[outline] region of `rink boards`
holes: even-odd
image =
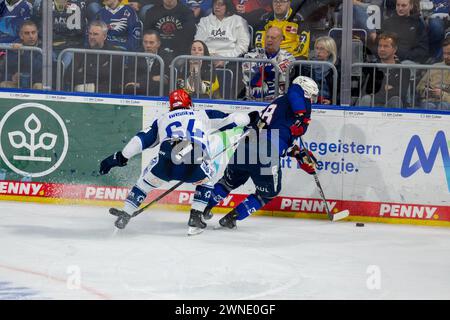
[[[351,213],[349,220],[450,226],[450,158],[449,154],[450,136],[450,114],[444,112],[400,111],[395,109],[375,109],[332,107],[327,108],[315,107],[312,116],[313,121],[303,139],[319,160],[318,174],[330,207],[334,211],[349,209]],[[0,92],[0,199],[5,200],[96,204],[120,206],[128,191],[127,187],[133,185],[141,171],[155,154],[156,150],[145,151],[142,156],[130,161],[126,167],[113,169],[108,176],[98,176],[99,161],[119,149],[137,132],[151,124],[154,118],[167,111],[167,102],[163,99],[134,100],[122,97],[48,94],[18,92]],[[297,168],[296,164],[287,157],[281,163],[283,173],[281,194],[264,208],[263,215],[312,218],[326,218],[325,209],[316,188],[313,178]],[[185,184],[161,201],[162,205],[184,210],[188,209],[193,196],[193,187]],[[264,104],[204,101],[196,103],[197,108],[211,108],[231,112],[262,108]],[[229,210],[255,190],[249,181],[227,198],[222,205],[224,211]],[[159,191],[147,198],[152,199]]]

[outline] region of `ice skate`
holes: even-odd
[[[192,209],[190,215],[190,217],[188,223],[189,228],[188,231],[188,235],[195,235],[200,233],[203,232],[207,225],[203,220],[203,217],[202,212],[194,209]]]
[[[202,214],[205,221],[206,220],[210,220],[213,216],[212,211],[211,213],[212,208],[210,207],[206,207]]]
[[[236,223],[237,217],[237,212],[234,211],[236,210],[234,210],[227,214],[219,220],[219,224],[217,225],[215,229],[227,228],[232,229],[236,228],[237,227]]]

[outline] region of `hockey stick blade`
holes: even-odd
[[[350,213],[349,210],[343,210],[341,211],[336,213],[332,215],[332,221],[338,221],[344,219],[348,217]]]
[[[109,213],[113,215],[118,217],[115,222],[114,224],[116,228],[120,229],[124,229],[130,220],[132,216],[121,210],[114,208],[110,208]]]
[[[315,182],[322,200],[324,204],[328,219],[333,222],[338,221],[344,219],[349,216],[350,213],[349,210],[344,210],[339,212],[335,214],[332,214],[328,206],[326,198],[318,177],[316,173],[314,171],[313,175]],[[307,150],[304,144],[303,145],[303,141],[300,136],[299,141],[300,139],[300,144],[302,148],[303,149]],[[309,161],[309,162],[313,162],[308,152],[306,152],[306,155]]]

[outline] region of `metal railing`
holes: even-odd
[[[427,104],[429,102],[434,102],[442,106],[442,102],[443,95],[441,94],[438,101],[431,101],[429,92],[431,79],[430,75],[433,70],[440,70],[440,89],[447,92],[450,92],[450,83],[444,83],[444,76],[448,71],[450,74],[450,66],[445,66],[410,64],[393,64],[371,63],[354,63],[351,67],[361,67],[363,70],[358,88],[358,101],[362,100],[364,94],[370,96],[371,101],[370,106],[383,106],[405,108],[415,108],[417,103]],[[422,80],[426,82],[425,89],[425,97],[417,96],[418,86]],[[384,103],[376,102],[375,94],[384,94]],[[389,100],[395,101],[397,105],[388,105]],[[368,83],[371,76],[373,80],[372,83]],[[399,99],[390,100],[393,97],[398,97]],[[379,88],[376,91],[377,79]],[[383,97],[377,96],[379,101]],[[363,85],[366,90],[363,92]],[[397,75],[394,70],[398,70]],[[356,105],[361,105],[357,101]],[[389,90],[395,90],[390,93]],[[378,80],[377,77],[377,70],[378,72]],[[369,90],[366,89],[370,86]]]
[[[170,89],[171,91],[177,88],[177,81],[180,77],[186,84],[191,75],[189,69],[190,61],[195,61],[208,62],[209,66],[208,75],[206,79],[200,79],[196,77],[198,84],[203,80],[209,80],[210,86],[215,80],[213,75],[218,75],[220,90],[222,94],[221,98],[227,100],[237,100],[241,98],[259,101],[265,101],[265,97],[263,93],[260,98],[253,99],[249,96],[239,97],[245,88],[247,93],[249,89],[256,88],[249,83],[243,83],[242,63],[257,64],[263,66],[272,65],[275,73],[273,84],[273,89],[277,97],[279,93],[279,79],[281,74],[274,62],[268,59],[235,58],[229,57],[196,56],[188,55],[182,55],[174,58],[170,66]],[[227,63],[224,67],[218,69],[213,67],[215,61],[226,61]],[[227,70],[231,70],[233,75],[232,83],[228,83],[226,74]],[[199,98],[202,93],[200,90],[193,90],[193,97]],[[253,67],[249,67],[248,79],[252,79],[252,74],[255,75],[256,73],[252,71]],[[213,98],[213,90],[209,90],[208,94],[208,98]],[[264,73],[261,74],[261,83],[264,83]],[[194,89],[200,87],[194,85]],[[230,91],[225,90],[229,87]]]
[[[323,96],[323,90],[326,79],[325,72],[332,71],[332,84],[331,101],[333,105],[337,104],[338,77],[338,73],[336,67],[332,63],[324,61],[299,60],[290,63],[286,71],[285,70],[286,78],[286,82],[285,91],[286,93],[290,83],[290,78],[291,77],[287,76],[292,74],[292,68],[299,67],[298,72],[294,72],[294,74],[302,75],[307,76],[314,79],[317,83],[319,88],[319,96]],[[314,74],[314,67],[316,66],[321,68],[320,79],[318,79]],[[310,66],[308,72],[303,73],[302,66]]]
[[[170,90],[177,88],[177,81],[181,78],[186,82],[190,76],[189,65],[194,59],[210,67],[205,80],[211,84],[215,81],[215,75],[219,80],[221,98],[231,100],[249,99],[257,101],[268,101],[268,96],[263,93],[257,98],[247,96],[251,87],[249,82],[256,73],[255,69],[269,65],[273,68],[275,75],[273,79],[273,99],[288,88],[293,74],[312,77],[318,84],[321,96],[325,84],[327,72],[332,72],[332,81],[331,98],[332,104],[338,104],[338,79],[339,75],[335,66],[329,62],[304,60],[294,61],[290,63],[284,73],[280,72],[274,61],[267,59],[237,58],[182,55],[175,57],[170,65],[170,75],[169,82]],[[426,109],[428,103],[435,103],[438,109],[444,105],[443,94],[437,97],[430,89],[431,79],[435,76],[439,76],[441,82],[436,86],[445,92],[449,92],[450,84],[444,81],[450,71],[450,66],[440,65],[362,63],[353,63],[351,67],[361,70],[358,80],[357,94],[353,96],[353,105],[360,105],[354,101],[370,101],[363,105],[396,107],[403,108],[415,108],[419,106]],[[101,80],[99,76],[99,60],[102,55],[107,55],[109,77],[106,81],[109,89],[105,93],[111,93],[112,81],[120,82],[120,88],[118,93],[124,93],[125,78],[125,71],[133,74],[135,83],[139,75],[138,59],[151,59],[159,64],[159,69],[154,72],[159,75],[160,82],[156,82],[159,96],[165,95],[164,70],[165,65],[163,60],[160,56],[147,53],[81,49],[70,48],[61,52],[57,61],[57,90],[63,90],[63,75],[69,75],[72,90],[74,83],[73,68],[74,58],[72,58],[72,67],[63,65],[63,58],[64,54],[78,55],[83,71],[80,84],[84,87],[88,84],[86,62],[88,55],[93,55],[97,62],[95,70],[88,70],[96,76],[94,84],[97,89]],[[36,77],[36,70],[34,66],[37,61],[33,54],[28,55],[29,62],[27,66],[27,70],[23,70],[23,55],[17,54],[17,79],[16,84],[18,88],[32,88]],[[11,51],[30,51],[42,55],[42,49],[35,47],[26,47],[14,48],[7,44],[0,44],[0,49],[7,52],[2,58],[4,74],[0,78],[0,82],[11,79]],[[194,90],[192,95],[197,98],[204,97],[212,99],[216,97],[211,87],[206,95],[201,96],[200,90]],[[30,84],[24,87],[22,79],[23,73],[29,71]],[[227,61],[223,68],[212,68],[215,61]],[[396,92],[380,89],[380,83],[385,87],[391,86]],[[244,75],[242,65],[246,63],[251,65]],[[265,81],[263,72],[261,72],[259,85]],[[360,100],[365,96],[369,96],[370,100]],[[381,102],[376,100],[375,96],[383,98]],[[147,84],[149,81],[149,72],[147,68]],[[391,100],[393,96],[398,96],[397,100]],[[113,78],[114,73],[120,75]],[[389,100],[396,102],[388,104]],[[198,82],[194,87],[199,88]],[[328,78],[328,85],[330,90],[330,83]],[[279,83],[282,78],[284,83]],[[135,89],[134,94],[139,94]],[[116,65],[113,61],[119,61]]]
[[[4,69],[4,75],[0,78],[0,82],[2,85],[6,85],[6,82],[14,83],[14,87],[19,88],[28,89],[32,89],[34,84],[40,83],[42,87],[42,73],[40,78],[35,81],[34,68],[36,61],[36,57],[34,57],[34,52],[41,56],[41,65],[36,67],[42,72],[42,59],[43,52],[41,48],[32,46],[21,46],[17,48],[13,48],[10,44],[0,44],[0,50],[7,52],[4,57],[4,65],[0,69],[0,70]],[[17,51],[17,70],[14,70],[17,75],[17,81],[8,81],[10,75],[12,77],[13,74],[10,74],[11,64],[11,59],[9,51]],[[30,52],[29,57],[23,59],[21,52]],[[22,64],[26,64],[28,59],[30,63],[26,66],[24,66],[25,70],[22,69]]]
[[[164,95],[164,71],[165,65],[163,59],[159,56],[154,54],[142,52],[128,52],[103,50],[81,49],[69,48],[62,51],[59,55],[57,61],[57,90],[63,90],[65,71],[70,71],[70,87],[72,92],[74,88],[75,72],[74,68],[75,60],[75,55],[79,54],[83,55],[83,81],[76,84],[81,86],[82,89],[88,87],[87,76],[88,69],[86,68],[88,56],[95,55],[96,57],[96,67],[95,92],[99,92],[98,90],[100,82],[99,76],[100,74],[100,56],[109,56],[109,70],[108,93],[112,93],[113,85],[113,81],[117,81],[118,79],[113,79],[113,75],[118,74],[117,68],[120,67],[120,94],[124,94],[125,78],[125,73],[128,72],[134,71],[134,82],[137,83],[138,72],[138,58],[155,59],[159,62],[159,78],[160,76],[158,96]],[[73,56],[71,66],[63,66],[63,56],[67,54],[72,54]],[[147,63],[146,92],[148,96],[149,91],[150,75],[149,63]],[[134,57],[134,70],[129,70],[127,69],[133,61]],[[117,58],[113,60],[113,56],[121,59],[119,65],[114,65],[114,62],[119,62]],[[136,87],[134,87],[134,95],[137,92]]]

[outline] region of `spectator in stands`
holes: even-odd
[[[181,68],[178,74],[177,88],[184,88],[191,96],[199,98],[220,98],[218,77],[217,77],[214,66],[209,61],[195,60],[189,60],[187,69]],[[191,47],[191,55],[196,56],[210,56],[210,54],[207,45],[203,42],[199,40],[194,40]]]
[[[208,15],[212,12],[212,0],[181,0],[184,5],[191,9],[193,13],[195,18],[195,22],[198,23],[202,17],[204,17]]]
[[[144,52],[159,55],[162,59],[165,65],[164,72],[164,78],[161,79],[160,74],[160,63],[156,58],[150,57],[146,57],[130,58],[125,77],[126,83],[124,89],[124,93],[129,94],[133,94],[155,96],[159,96],[159,89],[161,80],[163,81],[167,89],[169,82],[168,73],[168,67],[172,59],[169,54],[163,51],[160,51],[161,43],[158,32],[154,30],[149,30],[144,32],[142,44],[143,46]]]
[[[230,0],[213,0],[213,12],[200,20],[197,31],[195,35],[195,40],[200,40],[207,44],[211,56],[232,57],[236,57],[243,56],[248,50],[250,42],[250,36],[247,22],[241,17],[235,14],[235,8]],[[224,61],[214,63],[216,67],[220,67],[224,66]]]
[[[396,14],[396,0],[384,0],[384,18],[386,19],[391,17]],[[420,12],[420,8],[421,6],[420,2],[425,0],[412,0],[412,1],[414,8],[412,12],[412,14],[417,14]]]
[[[377,6],[381,12],[382,5],[384,0],[353,0],[353,19],[354,17],[353,27],[363,29],[367,31],[368,40],[371,43],[375,43],[377,35],[376,32],[376,24],[371,22],[372,18],[370,17],[368,12],[369,6]],[[381,15],[380,17],[380,21],[378,21],[381,25]]]
[[[103,0],[86,0],[87,2],[87,11],[88,21],[90,22],[95,20],[98,12],[103,6]],[[146,3],[149,2],[153,4],[154,0],[135,0],[131,2],[127,0],[121,0],[120,4],[125,5],[130,5],[135,11],[137,1],[141,2],[142,1]]]
[[[430,5],[427,7],[423,7],[421,11],[423,16],[427,18],[426,20],[428,27],[429,40],[430,56],[436,61],[442,61],[442,49],[441,44],[445,37],[446,23],[447,25],[449,21],[449,17],[450,3],[448,0],[431,0],[423,3]]]
[[[66,82],[71,90],[85,92],[117,93],[121,93],[121,82],[123,69],[122,56],[111,56],[107,54],[87,53],[75,53],[72,65],[73,72],[70,67],[66,73]],[[106,41],[108,29],[107,25],[102,21],[94,21],[89,25],[88,32],[88,43],[89,49],[100,50],[113,50],[112,45]],[[72,71],[73,73],[73,84],[72,81]]]
[[[291,0],[272,0],[273,12],[263,15],[261,19],[261,24],[256,28],[255,45],[257,47],[264,47],[265,32],[271,27],[275,26],[279,28],[283,31],[283,40],[281,44],[281,48],[289,52],[297,59],[308,59],[309,53],[310,37],[310,33],[303,18],[299,12],[294,12],[291,8]]]
[[[82,48],[84,44],[87,22],[86,8],[87,4],[87,0],[53,0],[53,49],[58,53],[64,49],[69,48]],[[43,11],[43,0],[35,0],[33,3],[33,19],[38,25],[42,25]]]
[[[362,94],[366,94],[360,98],[357,104],[363,106],[374,106],[401,107],[405,106],[407,101],[406,97],[409,84],[410,74],[410,70],[408,69],[370,67],[362,68],[363,76]],[[396,59],[397,47],[397,36],[393,33],[382,33],[378,39],[378,50],[379,63],[395,65],[401,63]]]
[[[319,103],[328,105],[332,103],[334,85],[333,80],[333,71],[329,66],[319,65],[304,65],[301,70],[302,75],[310,77],[318,84],[319,90],[319,95],[317,101]],[[332,64],[336,67],[338,79],[337,86],[337,93],[339,93],[340,82],[339,84],[340,76],[340,60],[338,59],[337,48],[334,39],[328,36],[324,36],[317,38],[314,44],[314,55],[312,60],[328,62]],[[339,103],[339,96],[337,96],[337,103]]]
[[[0,87],[7,88],[42,89],[42,54],[34,51],[24,50],[8,50],[7,55],[7,59],[8,63],[7,70],[1,70],[0,74],[4,74],[6,79],[7,80],[0,83]],[[30,20],[26,20],[22,25],[19,32],[20,42],[11,44],[11,49],[19,49],[24,46],[31,47],[39,47],[38,29],[35,23]]]
[[[20,39],[19,34],[20,28],[24,21],[30,19],[32,10],[31,4],[25,0],[5,0],[0,3],[0,43],[13,43],[21,40]]]
[[[54,70],[56,70],[56,64],[58,55],[65,49],[70,48],[82,48],[84,45],[87,22],[87,17],[86,10],[87,2],[84,0],[53,0],[53,52]],[[42,25],[43,9],[43,0],[35,0],[33,4],[33,19],[38,25]],[[66,53],[62,58],[63,65],[66,69],[70,64],[74,54]]]
[[[286,71],[290,63],[295,60],[294,56],[286,50],[279,48],[283,39],[283,34],[281,29],[277,27],[270,27],[265,34],[264,48],[257,48],[246,54],[244,57],[254,59],[270,59],[274,64],[255,63],[247,62],[242,64],[243,81],[245,85],[245,99],[250,100],[258,99],[259,100],[270,101],[284,93],[286,78]],[[278,81],[279,89],[276,93],[276,74],[275,70],[278,70]]]
[[[417,88],[421,98],[421,106],[428,109],[441,109],[450,110],[450,70],[435,69],[433,70],[429,70],[420,81]],[[437,63],[432,66],[441,67],[450,67],[450,36],[444,40],[442,45],[443,53],[443,62]]]
[[[142,26],[135,11],[128,5],[121,4],[120,0],[104,0],[105,6],[99,10],[95,18],[106,23],[108,30],[107,41],[114,50],[135,51],[139,48],[142,30]]]
[[[156,30],[159,32],[161,40],[161,49],[170,53],[174,56],[188,54],[195,32],[195,19],[192,11],[183,4],[177,0],[162,0],[162,3],[156,5],[146,14],[144,22],[144,30]]]
[[[418,12],[418,8],[414,7],[413,0],[396,0],[396,12],[392,17],[385,20],[382,24],[382,32],[384,33],[388,32],[397,33],[398,41],[397,58],[403,63],[408,63],[412,62],[419,63],[424,63],[428,58],[428,36],[426,30],[425,25]]]
[[[251,27],[255,26],[259,24],[260,20],[263,15],[272,11],[272,0],[232,0],[236,10],[236,13],[244,18]]]
[[[383,8],[384,0],[353,0],[353,29],[364,29],[367,33],[367,41],[371,44],[376,44],[376,23],[381,24],[381,16],[369,16],[368,10],[370,6],[377,6],[379,11]],[[338,20],[341,21],[342,19],[342,13],[343,5],[341,4],[338,11]],[[378,18],[379,18],[379,21],[373,21]]]

